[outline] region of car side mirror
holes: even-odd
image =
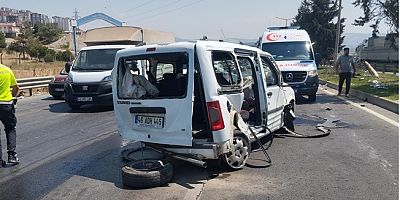
[[[72,65],[72,62],[67,62],[65,65],[65,72],[68,73],[69,73]]]

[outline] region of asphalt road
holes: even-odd
[[[316,134],[315,126],[327,119],[338,121],[332,129],[331,133],[328,137],[310,139],[276,136],[268,152],[272,160],[272,165],[267,168],[262,152],[252,153],[247,167],[237,171],[219,171],[203,169],[178,161],[172,161],[174,166],[174,177],[171,183],[162,187],[137,190],[126,188],[121,184],[120,173],[121,164],[120,153],[121,139],[117,133],[112,108],[84,107],[80,112],[73,112],[60,100],[54,100],[47,95],[25,98],[18,105],[17,148],[21,161],[20,165],[0,169],[0,199],[157,199],[398,199],[399,139],[398,116],[392,113],[366,103],[347,100],[326,94],[327,89],[322,88],[317,97],[317,102],[309,103],[304,100],[299,100],[296,109],[297,118],[295,124],[297,132],[305,134]],[[2,131],[2,142],[5,147],[4,131]],[[384,116],[384,120],[376,116]],[[361,105],[364,110],[357,107]]]

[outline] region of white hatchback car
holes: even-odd
[[[113,82],[113,97],[115,113],[119,132],[123,138],[142,142],[154,148],[160,149],[171,155],[178,155],[192,161],[201,162],[206,159],[217,159],[222,158],[228,166],[235,169],[242,168],[246,163],[254,137],[251,133],[252,130],[258,137],[262,137],[285,126],[292,128],[293,124],[295,97],[294,92],[287,84],[283,83],[281,74],[274,60],[271,55],[256,48],[230,43],[210,41],[198,41],[193,43],[185,42],[166,45],[151,45],[132,48],[118,51],[112,76]]]

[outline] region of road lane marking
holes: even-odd
[[[359,108],[373,115],[374,115],[379,118],[397,127],[399,127],[399,123],[380,114],[372,110],[362,106],[359,104],[342,97],[338,96],[337,97],[334,93],[327,90],[321,90],[328,94],[332,96],[335,96],[340,99],[354,106],[355,107]]]

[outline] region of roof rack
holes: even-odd
[[[284,27],[268,27],[267,30],[276,30],[291,29],[296,29],[296,30],[300,29],[300,26],[286,26]]]

